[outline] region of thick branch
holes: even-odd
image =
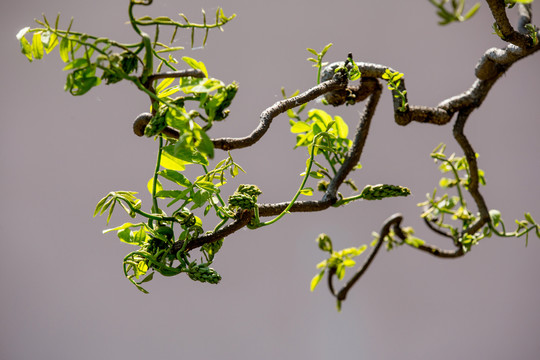
[[[359,162],[369,131],[370,125],[380,98],[382,91],[382,86],[376,81],[377,86],[373,87],[373,92],[370,96],[364,108],[356,133],[352,146],[345,160],[335,176],[330,183],[323,199],[331,199],[335,202],[337,191],[352,170]]]
[[[483,197],[479,191],[479,186],[478,167],[475,152],[464,133],[464,126],[472,110],[464,110],[459,114],[453,129],[453,133],[456,140],[464,152],[467,161],[469,165],[469,171],[470,175],[467,186],[469,192],[477,205],[480,216],[476,223],[471,225],[464,233],[473,234],[485,225],[490,219],[489,211]]]
[[[514,30],[507,16],[506,11],[506,6],[504,0],[486,0],[497,25],[501,32],[504,37],[504,40],[510,42],[510,43],[522,48],[526,48],[532,45],[532,39],[528,36]]]
[[[365,106],[350,150],[342,165],[335,176],[330,183],[321,201],[311,201],[297,202],[288,210],[291,212],[298,212],[319,211],[327,209],[335,203],[337,199],[336,195],[339,188],[348,175],[359,162],[369,131],[370,124],[375,112],[381,92],[381,87],[379,83],[378,85],[373,87],[374,91],[370,96]],[[274,204],[263,204],[259,205],[259,216],[274,216],[279,214],[287,208],[289,202]]]
[[[202,235],[195,239],[189,242],[186,247],[186,251],[194,249],[203,245],[207,243],[211,243],[217,241],[230,235],[240,229],[246,226],[250,221],[253,215],[252,211],[242,210],[238,215],[235,221],[227,225],[215,232]],[[172,247],[171,252],[175,253],[181,249],[183,245],[183,241],[177,241]]]

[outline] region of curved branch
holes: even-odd
[[[375,247],[364,263],[338,293],[335,292],[333,282],[333,278],[335,274],[335,270],[328,273],[328,284],[330,292],[340,301],[345,300],[349,291],[365,273],[373,261],[383,244],[385,237],[389,235],[391,228],[394,232],[403,242],[407,237],[401,228],[401,223],[404,217],[398,213],[391,216],[384,221],[383,226],[379,234],[379,238]],[[431,245],[422,244],[415,248],[440,258],[456,258],[465,255],[465,251],[460,247],[454,251],[445,250]]]
[[[467,186],[469,192],[473,198],[478,208],[481,217],[463,233],[473,234],[490,221],[489,211],[483,197],[479,191],[479,186],[478,167],[475,152],[464,133],[464,127],[466,122],[472,111],[472,109],[460,112],[453,129],[453,133],[456,140],[464,152],[469,166],[470,177]]]
[[[514,30],[507,16],[506,11],[506,6],[504,0],[486,0],[497,25],[501,32],[504,37],[503,41],[504,40],[519,47],[524,48],[530,47],[532,44],[532,39],[528,36]]]
[[[375,247],[369,256],[364,263],[355,274],[337,294],[336,297],[339,301],[343,301],[346,297],[348,292],[356,283],[367,270],[373,261],[381,247],[384,242],[384,238],[388,235],[392,226],[397,229],[401,232],[399,226],[403,218],[401,214],[397,213],[386,219],[381,230],[379,239]],[[329,286],[331,290],[332,294],[334,294],[332,281],[333,280],[329,279]],[[329,277],[333,278],[332,274],[328,274]]]
[[[276,102],[274,105],[266,109],[260,116],[260,122],[257,128],[248,136],[241,138],[221,138],[212,140],[215,148],[226,150],[238,149],[250,146],[256,143],[266,133],[270,126],[273,119],[280,114],[288,110],[313,100],[322,95],[335,90],[345,88],[347,84],[347,79],[346,74],[340,72],[335,74],[332,78],[314,87],[303,93],[293,97]]]
[[[382,92],[382,88],[380,84],[377,80],[373,79],[375,83],[373,86],[373,91],[366,104],[360,120],[352,146],[345,160],[335,176],[330,183],[322,200],[331,199],[335,203],[337,191],[353,168],[357,165],[360,160],[361,156],[369,131],[370,125],[380,98]]]

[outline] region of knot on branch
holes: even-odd
[[[144,136],[144,131],[146,127],[152,118],[152,114],[148,113],[140,113],[142,114],[138,115],[133,124],[133,131],[136,135],[140,137]]]
[[[145,135],[145,130],[148,125],[152,119],[153,115],[149,113],[142,113],[138,115],[133,124],[133,131],[137,136],[141,137]],[[166,127],[159,132],[165,135],[170,138],[179,139],[179,133],[175,130],[169,127]]]
[[[369,77],[365,77],[360,79],[360,84],[353,86],[347,86],[346,88],[342,89],[335,90],[324,95],[324,97],[328,104],[335,106],[339,106],[344,104],[351,105],[363,101],[377,89],[381,87],[377,79]]]

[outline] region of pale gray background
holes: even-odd
[[[4,1],[0,4],[2,104],[1,163],[0,359],[54,359],[324,359],[341,356],[363,359],[538,359],[540,355],[539,239],[531,238],[527,249],[523,240],[487,239],[462,260],[440,260],[404,247],[388,254],[383,250],[370,270],[350,294],[341,314],[336,312],[334,301],[323,286],[310,294],[309,282],[323,256],[313,241],[321,231],[331,235],[338,248],[370,242],[370,235],[393,212],[405,213],[405,224],[417,227],[419,236],[449,247],[424,230],[415,205],[437,184],[439,174],[428,154],[441,140],[448,143],[450,152],[459,150],[451,137],[451,126],[440,127],[418,124],[400,127],[393,122],[389,92],[382,97],[362,161],[364,168],[353,175],[359,186],[384,182],[410,186],[412,198],[359,203],[317,214],[289,216],[272,227],[236,233],[228,239],[215,265],[224,278],[219,286],[196,284],[184,276],[166,279],[158,275],[148,286],[151,295],[140,294],[122,275],[121,260],[132,248],[119,242],[114,234],[102,235],[106,218],[91,218],[95,203],[110,190],[138,190],[147,201],[146,183],[152,172],[156,146],[152,140],[137,138],[130,132],[134,116],[148,109],[148,98],[129,85],[102,86],[77,99],[62,91],[66,74],[57,52],[31,64],[20,53],[15,34],[44,11],[52,21],[60,11],[62,27],[74,16],[74,29],[123,41],[136,40],[126,22],[127,1],[93,0]],[[239,17],[225,27],[225,32],[212,31],[206,49],[181,53],[205,61],[211,75],[228,82],[236,79],[241,87],[227,123],[212,130],[211,136],[246,135],[256,126],[260,112],[280,99],[281,85],[290,93],[314,85],[315,72],[305,60],[307,47],[319,49],[331,41],[335,44],[328,56],[329,61],[342,60],[350,50],[358,60],[382,63],[406,73],[411,104],[431,105],[465,90],[474,82],[473,67],[486,48],[505,45],[491,32],[492,19],[485,4],[478,15],[468,23],[439,28],[433,7],[426,1],[225,1],[155,1],[154,7],[138,9],[138,14],[169,15],[185,12],[193,21],[200,21],[200,7],[213,14],[218,4]],[[540,61],[539,54],[519,62],[499,81],[481,109],[473,114],[466,129],[487,175],[488,184],[483,190],[489,207],[500,209],[509,225],[526,210],[540,220],[539,202],[538,112]],[[233,153],[248,172],[223,190],[226,197],[238,183],[256,183],[263,189],[262,202],[288,201],[298,186],[306,157],[305,150],[291,151],[294,144],[286,116],[279,116],[264,139],[254,147]],[[360,106],[337,110],[354,129]],[[114,217],[110,225],[122,224],[124,215]],[[178,44],[189,45],[185,37]]]

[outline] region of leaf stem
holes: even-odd
[[[298,198],[306,183],[314,161],[315,151],[316,147],[317,147],[316,143],[319,138],[323,136],[323,134],[328,134],[323,132],[316,135],[313,139],[312,143],[312,147],[308,164],[303,180],[298,190],[291,201],[289,203],[287,207],[277,216],[273,219],[269,220],[269,221],[256,224],[255,223],[256,227],[260,227],[270,225],[276,222],[280,219],[286,214],[287,214]]]
[[[163,139],[161,135],[160,135],[158,141],[159,139],[159,145],[157,158],[156,163],[156,165],[153,178],[152,191],[152,199],[153,203],[152,210],[153,213],[158,213],[159,209],[156,193],[158,177],[158,173],[160,169],[161,158],[163,146]]]

